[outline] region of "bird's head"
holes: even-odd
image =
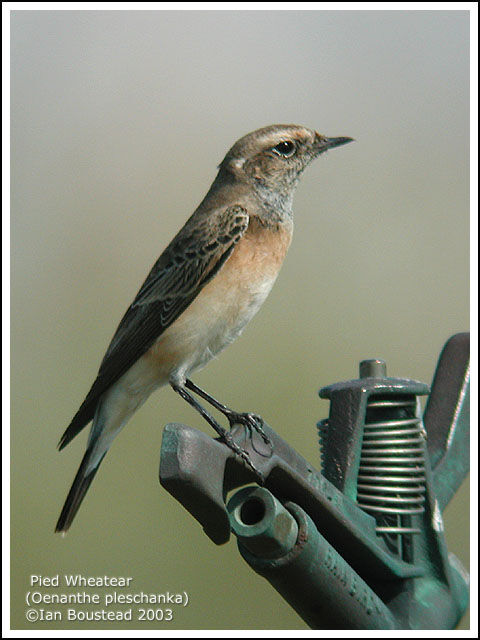
[[[326,150],[351,142],[353,138],[343,137],[330,138],[320,134],[313,130],[297,125],[271,125],[248,134],[237,141],[229,151],[220,165],[220,169],[227,171],[243,182],[247,181],[253,186],[262,190],[270,190],[280,193],[286,194],[293,191],[302,172],[311,161]]]

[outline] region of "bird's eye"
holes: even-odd
[[[281,142],[274,147],[273,147],[272,151],[278,155],[287,158],[291,157],[295,153],[296,149],[295,143],[289,140]]]

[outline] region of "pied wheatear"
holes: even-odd
[[[56,526],[56,532],[68,530],[100,464],[116,436],[134,413],[155,389],[168,384],[198,411],[214,428],[228,446],[254,468],[246,454],[192,394],[199,396],[225,415],[231,425],[241,423],[262,433],[262,419],[254,414],[234,412],[197,387],[189,378],[191,373],[204,365],[237,338],[264,301],[273,285],[290,244],[293,230],[292,200],[300,175],[311,161],[325,151],[352,141],[347,137],[328,138],[301,125],[271,125],[244,136],[229,151],[220,165],[218,174],[203,201],[158,259],[120,323],[102,361],[97,377],[85,399],[60,441],[61,450],[93,419],[86,451]]]

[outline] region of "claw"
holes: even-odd
[[[242,413],[230,412],[227,416],[231,429],[236,424],[241,424],[248,428],[250,431],[254,430],[261,436],[263,440],[268,446],[273,447],[273,444],[263,429],[264,421],[262,417],[253,413]]]
[[[241,458],[250,469],[254,472],[258,479],[260,484],[263,485],[265,481],[265,479],[263,475],[256,467],[251,461],[247,451],[246,451],[237,445],[232,438],[229,433],[225,433],[223,436],[226,445],[237,455]]]

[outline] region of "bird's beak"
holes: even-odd
[[[317,149],[318,154],[322,153],[327,150],[336,147],[346,144],[350,142],[354,141],[354,139],[349,137],[337,137],[331,138],[323,136],[320,134],[316,133],[315,145]]]
[[[354,139],[349,137],[336,137],[334,138],[326,138],[326,143],[327,141],[328,148],[331,148],[343,145],[348,143],[354,141]]]

